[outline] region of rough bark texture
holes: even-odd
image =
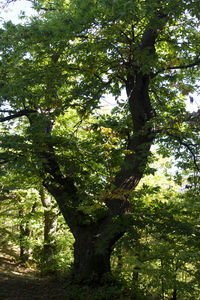
[[[91,227],[86,230],[80,228],[74,245],[74,270],[76,274],[80,277],[80,279],[86,278],[91,279],[99,279],[102,275],[110,271],[110,249],[107,247],[102,245],[98,245],[98,237],[96,237],[94,233],[91,232]]]

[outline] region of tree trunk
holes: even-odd
[[[108,245],[108,243],[103,243],[90,229],[84,230],[86,229],[80,229],[78,234],[75,240],[74,247],[74,270],[75,278],[78,278],[80,280],[99,281],[103,278],[106,273],[110,273],[111,270],[110,265],[110,257],[112,249],[111,245]]]
[[[81,280],[87,280],[98,281],[102,279],[106,273],[110,273],[110,251],[106,248],[104,252],[100,253],[97,252],[92,242],[85,244],[80,242],[81,238],[80,240],[75,242],[74,247],[74,271],[75,277],[80,279]]]
[[[53,258],[53,254],[54,256],[56,252],[56,240],[57,222],[57,215],[53,212],[49,210],[48,210],[44,212],[45,225],[44,230],[44,246],[43,251],[44,259],[46,262],[47,263],[51,263]]]
[[[20,225],[20,236],[19,240],[20,244],[20,261],[23,262],[23,263],[27,261],[29,257],[29,242],[28,240],[30,236],[30,231],[28,221],[24,221],[24,212],[23,208],[20,208],[19,211],[19,217],[23,219],[21,220]]]
[[[21,218],[20,225],[20,235],[19,239],[20,245],[20,259],[22,262],[26,262],[28,260],[29,256],[30,245],[29,244],[29,240],[31,233],[29,226],[29,220],[25,220],[25,215],[23,206],[22,205],[19,209],[19,217]],[[31,214],[35,212],[36,208],[36,203],[34,203],[32,208],[31,210]]]
[[[42,257],[42,272],[46,274],[49,273],[55,272],[53,263],[55,252],[56,254],[56,242],[57,222],[57,214],[52,210],[52,206],[51,199],[45,195],[45,191],[43,187],[42,187],[39,192],[40,192],[40,196],[42,204],[44,208],[44,241]]]

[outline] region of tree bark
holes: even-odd
[[[98,240],[95,236],[90,230],[91,229],[85,230],[80,229],[74,244],[74,270],[76,278],[78,277],[81,280],[88,280],[97,281],[102,279],[102,274],[110,273],[110,261],[111,247],[107,247],[102,245],[98,245]]]
[[[51,199],[45,195],[45,191],[43,187],[42,187],[39,192],[41,201],[44,208],[44,240],[42,258],[42,265],[43,273],[46,273],[44,274],[55,272],[53,263],[54,257],[56,253],[56,242],[57,222],[57,215],[56,213],[52,211],[52,206]]]

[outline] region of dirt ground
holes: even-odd
[[[64,282],[50,278],[41,278],[37,276],[35,271],[32,269],[18,264],[16,258],[17,255],[15,250],[11,249],[0,249],[0,300],[24,300],[41,299],[43,300],[50,299],[69,300],[65,293],[65,286]]]

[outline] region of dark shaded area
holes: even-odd
[[[9,299],[10,300],[21,299],[19,300],[40,299],[68,299],[65,295],[65,291],[64,284],[60,282],[46,279],[35,278],[31,278],[27,276],[9,274],[9,275],[3,274],[5,273],[0,273],[0,299],[5,300]]]
[[[62,281],[56,280],[52,278],[40,278],[35,276],[34,270],[23,265],[18,264],[17,259],[17,253],[12,249],[1,249],[0,254],[0,300],[20,300],[43,299],[69,299],[65,295],[66,284]]]
[[[19,253],[14,250],[16,249],[8,248],[0,249],[0,300],[29,300],[36,299],[47,300],[51,299],[66,300],[120,300],[124,299],[129,300],[137,299],[131,295],[125,285],[108,281],[103,284],[96,282],[96,284],[91,285],[75,283],[70,276],[56,277],[40,277],[36,271],[25,264],[19,264]]]

